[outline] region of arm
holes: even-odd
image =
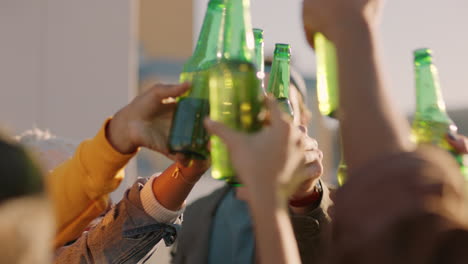
[[[307,39],[312,43],[314,32],[322,32],[335,44],[337,52],[340,102],[339,118],[341,123],[345,159],[350,170],[360,167],[366,162],[381,155],[412,150],[414,146],[409,139],[409,127],[402,115],[397,113],[387,97],[385,89],[386,85],[383,77],[375,34],[376,21],[383,1],[377,0],[364,0],[354,1],[332,0],[328,1],[320,0],[305,0],[303,6],[303,21]]]
[[[350,180],[336,193],[333,228],[333,252],[328,260],[331,263],[410,263],[434,261],[435,264],[453,260],[466,262],[466,257],[456,258],[462,251],[456,247],[457,240],[453,238],[458,236],[459,242],[468,239],[465,222],[466,206],[464,198],[465,184],[453,160],[447,154],[438,149],[423,148],[415,152],[413,144],[409,140],[409,128],[402,115],[395,112],[384,90],[385,86],[382,76],[376,41],[374,19],[382,1],[375,0],[343,1],[336,0],[322,1],[304,1],[305,16],[313,21],[318,12],[323,12],[316,21],[305,26],[309,34],[315,30],[323,32],[335,43],[338,53],[340,92],[340,120],[342,124],[345,158],[350,168]],[[335,24],[331,23],[331,11],[340,23]]]
[[[193,184],[186,187],[187,183],[173,176],[175,171],[181,171],[186,178],[196,180],[203,174],[206,169],[205,162],[198,162],[188,168],[175,163],[163,172],[150,178],[147,182],[142,179],[138,180],[131,189],[127,191],[123,200],[118,204],[100,220],[98,225],[88,232],[86,232],[72,245],[59,249],[54,263],[81,263],[82,258],[88,263],[136,263],[146,256],[151,256],[154,252],[153,248],[163,237],[168,245],[172,243],[176,235],[176,230],[170,225],[175,222],[182,212],[183,203]],[[175,209],[167,206],[167,204],[172,205]],[[158,195],[164,199],[158,199]]]
[[[114,149],[110,144],[106,137],[106,129],[111,120],[108,120],[93,139],[85,141],[79,145],[73,157],[57,167],[52,171],[46,179],[48,191],[52,199],[56,216],[57,234],[54,240],[54,246],[58,247],[69,241],[76,239],[91,221],[102,213],[108,207],[108,194],[117,188],[124,176],[123,168],[126,164],[135,154],[123,155]]]
[[[171,210],[179,210],[185,202],[185,200],[195,184],[209,167],[207,161],[197,160],[192,160],[187,167],[177,163],[173,165],[154,180],[152,187],[154,195],[159,202],[167,208]]]
[[[95,138],[82,143],[72,159],[61,165],[53,171],[47,181],[47,185],[55,207],[58,230],[54,243],[55,248],[67,242],[76,239],[87,225],[107,207],[108,201],[107,195],[117,187],[123,178],[123,168],[139,147],[146,147],[168,155],[167,144],[166,144],[175,103],[163,103],[164,99],[180,95],[190,87],[186,84],[181,85],[156,85],[145,93],[137,97],[128,105],[123,108],[107,123],[103,127]]]
[[[388,98],[379,59],[374,26],[362,16],[357,15],[349,24],[353,28],[343,27],[335,33],[334,39],[337,50],[339,77],[340,108],[341,113],[340,118],[342,131],[344,155],[350,169],[361,167],[366,162],[381,155],[407,151],[413,149],[413,145],[410,141],[409,125],[402,115],[397,113]],[[356,102],[366,102],[364,105]],[[360,67],[355,67],[358,62]]]
[[[254,223],[254,228],[256,236],[256,245],[258,248],[260,263],[301,263],[296,242],[292,226],[286,207],[286,205],[280,206],[276,203],[270,202],[280,199],[274,194],[270,196],[266,195],[262,195],[261,199],[252,199],[251,206]],[[283,203],[284,201],[278,201],[279,203]],[[267,199],[263,201],[262,199]]]
[[[299,255],[287,209],[286,203],[287,199],[306,178],[304,155],[304,146],[302,134],[290,124],[273,99],[267,98],[267,105],[270,111],[270,125],[263,128],[260,132],[250,135],[237,132],[230,129],[221,124],[207,120],[205,124],[208,131],[220,137],[226,145],[229,151],[233,165],[242,182],[247,186],[249,201],[253,218],[260,263],[300,263]]]
[[[169,246],[174,240],[176,235],[176,231],[174,227],[170,225],[172,221],[180,215],[180,212],[172,212],[164,208],[160,205],[154,207],[150,214],[146,212],[142,193],[148,190],[151,192],[151,186],[147,184],[146,180],[140,179],[126,193],[122,201],[112,208],[101,220],[98,225],[88,232],[83,233],[79,239],[71,245],[60,248],[56,253],[54,263],[124,263],[136,263],[146,257],[150,257],[156,244],[163,238]],[[166,223],[158,222],[155,218],[164,219],[171,219]],[[147,182],[149,183],[153,182],[153,179]]]

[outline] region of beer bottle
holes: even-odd
[[[258,28],[254,28],[253,30],[255,42],[255,53],[257,72],[257,77],[260,79],[261,83],[262,92],[266,92],[264,90],[264,82],[265,72],[264,67],[265,69],[264,60],[264,47],[263,30]]]
[[[338,106],[338,86],[337,69],[336,52],[334,44],[327,39],[322,33],[316,33],[314,37],[314,42],[316,58],[317,76],[317,93],[319,108],[322,115],[336,118]]]
[[[294,113],[289,99],[290,72],[290,65],[291,49],[289,44],[275,44],[274,56],[268,84],[268,92],[274,95],[283,111],[292,117]]]
[[[314,37],[314,43],[316,56],[317,78],[317,94],[319,111],[320,111],[322,115],[334,118],[337,118],[338,104],[339,103],[337,65],[336,50],[334,44],[327,39],[322,33],[316,33]],[[347,175],[347,166],[344,159],[343,149],[341,146],[341,158],[338,166],[337,177],[338,183],[341,187],[345,183]]]
[[[414,60],[416,87],[416,111],[412,125],[412,140],[418,144],[431,144],[436,145],[450,152],[455,158],[459,165],[464,176],[468,181],[468,170],[463,160],[463,155],[457,153],[446,139],[446,133],[456,133],[458,129],[455,124],[447,114],[444,100],[442,96],[439,80],[438,72],[433,62],[432,53],[431,49],[423,48],[414,51]]]
[[[208,69],[217,59],[222,47],[222,34],[225,10],[225,4],[226,0],[210,0],[196,47],[193,54],[184,65],[180,78],[180,82],[192,82],[192,88],[185,94],[178,98],[177,108],[174,115],[169,140],[169,148],[172,153],[179,152],[183,153],[191,158],[200,159],[206,159],[209,154],[207,148],[209,137],[203,125],[203,120],[209,113]]]
[[[261,129],[261,123],[259,119],[259,114],[262,107],[262,94],[260,90],[260,81],[257,76],[257,69],[255,65],[254,46],[254,36],[252,31],[250,15],[250,0],[227,0],[226,15],[224,29],[224,44],[222,57],[210,71],[210,118],[238,131],[248,132],[254,132]],[[218,137],[211,136],[211,145],[212,178],[223,180],[233,185],[238,185],[239,183],[235,176],[235,172],[231,164],[229,154],[226,147]]]

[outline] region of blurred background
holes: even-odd
[[[190,56],[202,22],[208,0],[179,1],[152,0],[1,0],[0,8],[0,125],[14,135],[34,127],[50,130],[54,134],[77,141],[93,136],[105,119],[154,82],[176,82],[184,61]],[[412,63],[412,50],[423,47],[432,47],[440,74],[443,93],[451,116],[458,125],[461,133],[468,134],[468,75],[466,71],[468,36],[464,33],[468,24],[468,2],[461,0],[392,0],[387,3],[381,26],[385,58],[391,84],[391,96],[395,99],[398,109],[410,117],[414,110],[414,83]],[[276,42],[291,43],[293,51],[293,63],[305,77],[308,85],[309,107],[315,109],[315,56],[303,37],[301,17],[301,0],[251,0],[253,26],[265,29],[265,56],[271,57]],[[338,157],[336,141],[336,122],[325,122],[325,129],[318,133],[316,118],[310,126],[311,136],[317,137],[326,157],[326,177],[332,184]],[[143,150],[129,167],[126,181],[113,197],[118,199],[124,189],[134,181],[137,175],[148,176],[165,168],[170,162],[163,157]],[[204,177],[192,194],[188,202],[205,194],[221,184]],[[162,246],[157,252],[158,263],[168,263],[167,251]]]

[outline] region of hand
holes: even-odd
[[[267,106],[270,111],[270,124],[263,127],[260,132],[253,134],[247,134],[235,131],[226,127],[222,124],[206,119],[205,124],[208,131],[213,134],[219,136],[226,145],[229,151],[232,163],[238,175],[237,175],[246,186],[248,190],[252,190],[249,194],[249,198],[253,200],[264,197],[272,197],[271,195],[285,200],[295,191],[297,186],[305,180],[304,151],[304,146],[303,137],[300,131],[291,125],[286,115],[282,113],[275,100],[269,97],[266,101]]]
[[[294,199],[299,199],[309,195],[314,191],[314,188],[317,183],[323,172],[323,165],[322,163],[323,155],[322,151],[318,149],[318,144],[316,140],[308,136],[307,132],[307,128],[303,126],[299,126],[299,129],[302,133],[304,144],[304,153],[305,165],[306,180],[302,182],[302,183],[294,194],[291,198]]]
[[[322,32],[329,40],[334,41],[337,33],[341,30],[353,30],[353,26],[358,22],[375,23],[378,17],[384,0],[303,0],[303,21],[306,37],[309,43],[313,46],[315,32]]]
[[[468,154],[468,138],[462,135],[458,134],[448,134],[447,137],[447,139],[450,145],[460,154]]]
[[[146,147],[166,155],[169,154],[167,143],[173,115],[176,105],[175,101],[169,102],[164,101],[167,99],[179,96],[189,89],[189,84],[186,83],[181,85],[167,85],[157,84],[142,94],[138,96],[129,104],[123,108],[116,114],[109,124],[107,130],[107,138],[115,149],[124,154],[134,153],[139,147]]]

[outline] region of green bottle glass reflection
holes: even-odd
[[[226,11],[225,25],[224,30],[224,44],[222,57],[215,66],[211,69],[210,78],[210,117],[211,119],[222,123],[234,130],[246,132],[254,132],[261,129],[261,123],[259,119],[259,114],[262,108],[260,87],[260,83],[257,77],[257,70],[255,66],[254,45],[254,39],[250,19],[250,0],[228,0]],[[223,180],[233,185],[238,185],[239,183],[235,176],[235,172],[230,161],[229,154],[225,146],[217,136],[211,136],[211,145],[212,177],[216,179]]]
[[[274,56],[268,84],[268,92],[274,95],[283,111],[292,117],[294,115],[292,107],[289,98],[290,74],[290,67],[291,49],[289,44],[275,44]]]
[[[347,166],[345,162],[343,153],[343,149],[341,146],[341,156],[339,166],[338,164],[337,177],[338,185],[341,186],[346,182],[347,176]]]
[[[334,44],[327,39],[322,33],[316,33],[314,37],[314,43],[316,56],[317,84],[317,93],[319,108],[322,115],[336,118],[338,107],[338,86],[337,69],[336,50]]]
[[[254,28],[253,30],[255,42],[255,62],[257,69],[257,77],[260,79],[261,83],[262,92],[265,92],[264,89],[265,65],[264,62],[264,40],[263,36],[264,32],[263,30],[258,28]]]
[[[464,157],[456,152],[446,139],[446,133],[456,133],[458,129],[447,113],[445,103],[442,96],[439,79],[438,72],[433,62],[432,51],[425,48],[414,51],[414,61],[416,84],[416,111],[412,126],[412,140],[418,144],[431,144],[436,145],[450,152],[455,158],[461,169],[464,176],[468,181],[468,169],[464,162]]]
[[[322,115],[334,118],[337,118],[339,100],[338,87],[338,79],[336,50],[334,44],[330,41],[321,33],[316,33],[314,37],[314,43],[316,55],[317,81],[317,88],[318,108]],[[345,183],[347,176],[347,166],[344,159],[343,151],[343,147],[341,147],[341,156],[337,173],[337,178],[339,186],[341,186]]]
[[[185,94],[178,98],[178,104],[173,119],[169,140],[169,148],[172,153],[179,152],[183,153],[191,158],[200,159],[206,159],[209,154],[207,147],[209,137],[203,125],[203,120],[209,113],[209,93],[208,89],[209,69],[217,59],[220,54],[222,46],[223,28],[225,12],[225,4],[226,0],[210,0],[196,47],[193,54],[184,65],[180,78],[180,82],[192,82],[192,88]]]

